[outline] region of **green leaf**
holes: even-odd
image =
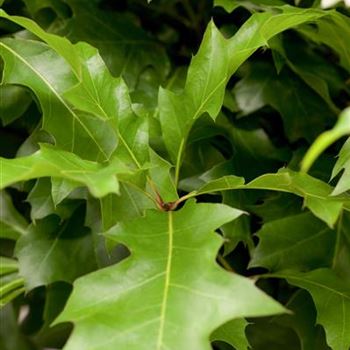
[[[227,255],[235,249],[239,242],[243,242],[250,250],[254,245],[251,234],[250,229],[250,217],[247,215],[243,215],[235,220],[229,223],[224,225],[221,230],[225,239],[224,251],[223,255]],[[223,203],[230,206],[241,209],[242,210],[246,210],[246,203],[247,199],[246,196],[247,192],[239,191],[226,191],[222,193],[223,199]]]
[[[148,159],[147,146],[148,148],[148,124],[147,119],[134,113],[126,84],[120,79],[112,78],[104,63],[96,50],[86,45],[80,45],[81,56],[87,64],[85,64],[82,70],[83,81],[65,93],[65,97],[73,104],[83,111],[99,116],[103,119],[110,120],[115,124],[116,133],[120,142],[116,154],[127,163],[139,169]],[[90,96],[88,102],[86,96]]]
[[[58,281],[63,281],[72,282],[78,277],[92,271],[96,268],[96,261],[93,246],[92,236],[83,224],[84,219],[82,210],[78,209],[69,220],[62,224],[57,216],[52,215],[42,220],[31,226],[27,235],[18,240],[16,247],[16,255],[18,259],[20,275],[24,277],[26,290],[30,290],[38,286],[45,285]]]
[[[332,129],[321,134],[314,142],[305,155],[301,164],[301,170],[307,172],[315,161],[323,151],[340,138],[346,135],[350,134],[350,108],[346,108],[339,116],[339,119],[335,125]],[[338,161],[333,174],[333,177],[338,174],[342,166],[338,166],[340,161],[343,165],[345,163],[343,159],[344,155]],[[334,194],[338,194],[343,192],[346,190],[337,188]]]
[[[131,257],[116,265],[101,270],[77,281],[72,294],[65,309],[56,322],[72,321],[75,325],[75,330],[66,346],[66,350],[82,348],[89,350],[94,348],[113,349],[117,347],[132,349],[181,349],[189,347],[194,350],[210,349],[209,336],[214,329],[233,318],[264,315],[283,312],[283,308],[267,297],[254,286],[252,281],[220,269],[214,262],[217,251],[222,243],[221,239],[211,231],[240,215],[240,211],[218,204],[196,204],[192,201],[179,211],[171,212],[148,211],[145,217],[122,223],[112,228],[106,235],[119,243],[127,244],[132,253]],[[100,318],[106,320],[97,327],[95,320]],[[173,336],[181,333],[181,337]]]
[[[196,195],[200,195],[208,193],[216,192],[220,191],[243,188],[244,186],[244,180],[242,177],[238,177],[233,175],[228,175],[209,182],[196,191]]]
[[[22,1],[24,2],[28,10],[32,16],[34,16],[41,10],[49,8],[54,10],[59,16],[64,17],[68,16],[69,12],[67,11],[67,7],[63,2],[54,0],[26,0]]]
[[[350,246],[350,151],[348,139],[335,159],[347,134],[347,118],[336,136],[344,138],[322,153],[310,175],[297,171],[306,149],[319,135],[331,129],[349,97],[349,10],[343,7],[325,12],[315,0],[215,0],[226,9],[212,8],[210,1],[159,0],[148,5],[146,0],[25,0],[5,2],[0,14],[0,76],[0,118],[4,127],[0,131],[0,187],[10,186],[0,193],[0,256],[0,285],[0,305],[11,312],[1,312],[0,348],[5,350],[51,348],[73,350],[119,349],[194,350],[224,349],[331,350],[349,350],[348,317]]]
[[[307,212],[296,215],[278,219],[265,224],[257,233],[260,242],[254,251],[249,267],[264,267],[272,271],[279,271],[289,269],[299,270],[303,271],[321,267],[326,267],[331,265],[333,256],[333,248],[335,244],[336,236],[323,222],[317,219],[311,213]],[[305,255],[305,251],[310,252]]]
[[[120,190],[120,195],[110,194],[100,199],[101,205],[101,212],[103,224],[103,229],[106,230],[110,228],[119,222],[122,221],[135,218],[139,216],[143,216],[146,209],[150,209],[155,207],[155,203],[151,199],[138,189],[136,187],[126,183],[121,183]]]
[[[236,8],[240,5],[239,4],[238,1],[226,0],[215,0],[214,2],[214,6],[216,6],[224,8],[226,12],[231,12]]]
[[[72,286],[67,283],[61,283],[55,283],[47,287],[47,298],[45,302],[45,307],[43,317],[45,321],[45,324],[48,328],[50,325],[63,309],[64,306],[72,290]]]
[[[32,221],[43,218],[54,212],[55,210],[54,204],[52,199],[51,192],[50,180],[47,178],[41,178],[43,179],[38,179],[35,185],[29,194],[27,200],[31,206],[31,217]]]
[[[1,206],[0,215],[0,238],[4,238],[16,240],[18,238],[22,235],[26,234],[28,224],[24,217],[19,213],[13,205],[11,198],[5,191],[0,191],[0,208]],[[3,176],[3,171],[0,175]]]
[[[242,0],[215,0],[214,2],[214,6],[220,6],[224,8],[229,13],[233,11],[237,8],[241,6],[245,7],[249,9],[254,9],[259,8],[266,6],[278,6],[286,4],[281,0],[252,0],[248,1]]]
[[[339,113],[338,109],[332,100],[330,94],[330,90],[336,86],[341,89],[345,88],[343,80],[337,66],[331,64],[321,56],[317,55],[306,43],[293,37],[278,35],[269,41],[269,46],[272,50],[273,57],[276,58],[276,53],[282,57],[283,62],[282,64],[286,63],[291,70],[296,74],[312,89],[325,101],[332,111]],[[282,67],[277,70],[280,74]]]
[[[260,47],[266,45],[269,39],[282,31],[301,24],[307,21],[314,21],[326,14],[322,11],[310,9],[301,9],[285,6],[280,8],[280,12],[276,14],[270,13],[256,13],[247,21],[231,39],[226,41],[212,22],[208,26],[198,53],[193,59],[190,65],[185,86],[183,92],[179,94],[175,94],[169,90],[160,89],[159,96],[159,106],[160,118],[165,143],[170,154],[173,164],[176,164],[175,183],[178,184],[179,174],[184,149],[189,132],[195,120],[206,112],[215,119],[223,102],[226,84],[230,77],[244,61]]]
[[[0,17],[4,18],[21,26],[25,28],[44,41],[53,49],[67,61],[72,67],[77,77],[80,77],[81,62],[76,50],[72,49],[72,44],[66,38],[47,33],[36,23],[30,19],[25,17],[8,15],[4,10],[0,9]],[[39,7],[32,4],[34,7],[38,8]]]
[[[348,138],[341,150],[339,154],[339,157],[333,169],[332,174],[332,178],[333,178],[339,174],[342,169],[344,169],[344,170],[333,192],[332,193],[333,195],[337,195],[349,190],[350,188],[349,173],[350,175],[350,138]]]
[[[310,209],[314,215],[328,224],[328,226],[333,227],[343,208],[348,208],[347,204],[349,200],[347,196],[343,197],[329,197],[332,191],[332,187],[322,181],[305,174],[294,172],[289,170],[285,172],[283,169],[275,175],[271,175],[267,174],[260,177],[248,184],[246,188],[266,189],[292,193],[304,198],[304,205]]]
[[[247,129],[231,123],[227,117],[219,116],[217,124],[224,129],[222,131],[231,143],[234,151],[232,160],[233,166],[232,172],[224,175],[233,174],[243,176],[248,182],[262,174],[269,172],[273,169],[277,170],[280,166],[281,162],[286,163],[290,157],[289,150],[283,147],[276,147],[268,134],[264,129],[259,127]]]
[[[195,119],[205,112],[209,113],[214,119],[219,112],[224,97],[225,87],[227,79],[228,63],[227,47],[223,37],[212,22],[206,31],[200,48],[198,53],[193,59],[188,71],[186,83],[184,90],[181,94],[176,94],[169,90],[161,88],[159,92],[159,99],[160,119],[165,143],[170,154],[172,160],[179,168],[181,153],[185,144],[187,135]],[[220,59],[216,60],[219,54]],[[178,180],[176,175],[175,182]]]
[[[212,342],[213,341],[220,340],[232,345],[235,349],[240,350],[247,350],[249,346],[248,340],[246,338],[245,333],[245,329],[248,323],[245,319],[235,319],[230,321],[214,331],[210,338]]]
[[[317,322],[325,328],[328,345],[334,350],[348,350],[350,346],[350,334],[347,329],[350,329],[350,286],[348,282],[341,279],[330,269],[318,269],[307,273],[285,272],[276,274],[275,277],[285,278],[292,284],[301,288],[305,289],[311,294],[317,310]]]
[[[82,140],[84,136],[92,142],[98,151],[97,155],[108,159],[116,147],[118,137],[122,148],[117,152],[125,154],[139,169],[148,156],[146,147],[148,143],[147,130],[147,122],[142,118],[136,116],[132,109],[127,87],[122,80],[113,78],[104,63],[97,50],[85,43],[72,44],[65,38],[44,32],[35,22],[25,18],[7,15],[4,11],[0,11],[1,16],[24,27],[43,40],[54,50],[65,59],[80,82],[66,87],[62,97],[56,96],[66,108],[71,110],[70,120],[66,120],[68,124],[73,123],[72,134],[66,136],[63,145],[59,144],[65,148],[74,141],[75,130],[79,125],[83,130],[75,136]],[[54,135],[57,143],[59,135],[63,138],[60,125],[45,125],[45,118],[52,119],[51,115],[45,116],[45,105],[41,105],[44,110],[44,127]],[[88,144],[84,143],[85,149],[79,151],[80,147],[72,143],[70,150],[84,156],[89,155],[89,159],[96,160],[90,156],[91,150],[87,149]],[[54,82],[56,86],[59,82],[60,75],[48,76],[46,69],[40,78]],[[65,99],[72,104],[74,108],[67,105]],[[70,2],[79,4],[79,0],[71,0]],[[90,17],[91,13],[87,11],[84,15]],[[130,60],[129,51],[126,60]],[[53,113],[51,104],[49,111]],[[63,111],[57,110],[56,113]],[[70,140],[66,137],[70,136]]]
[[[296,333],[291,328],[275,323],[269,322],[265,319],[264,321],[258,321],[248,325],[246,329],[246,333],[251,346],[255,350],[263,350],[267,349],[274,350],[281,350],[279,349],[291,350],[300,349],[300,343]]]
[[[110,164],[104,165],[94,162],[84,160],[72,153],[58,150],[51,146],[45,145],[41,145],[41,149],[30,156],[13,159],[7,159],[1,158],[2,174],[2,181],[1,186],[3,188],[17,182],[35,178],[46,177],[63,178],[74,181],[82,185],[87,186],[93,195],[97,197],[101,197],[109,193],[119,193],[119,186],[116,174],[121,173],[129,173],[128,168],[116,159],[113,159]]]
[[[262,193],[262,197],[260,203],[252,205],[248,205],[247,209],[262,218],[263,222],[265,223],[289,216],[293,216],[299,214],[302,207],[302,199],[291,194],[282,192],[270,192],[268,193]]]
[[[63,28],[59,31],[60,35],[68,37],[72,42],[84,41],[99,49],[101,55],[107,64],[114,76],[122,76],[131,88],[135,88],[140,74],[148,67],[153,67],[161,81],[165,78],[169,70],[169,61],[164,48],[145,31],[134,23],[133,19],[124,14],[117,14],[110,11],[101,11],[100,7],[92,1],[87,2],[83,0],[67,0],[66,2],[71,8],[73,12],[73,17],[66,22]],[[99,27],[99,31],[94,29]]]
[[[60,203],[75,189],[80,186],[79,182],[74,181],[70,179],[64,178],[51,177],[51,195],[54,206],[56,206]]]
[[[81,82],[64,93],[64,97],[73,105],[80,110],[110,122],[118,138],[120,143],[116,153],[127,162],[140,169],[148,158],[147,150],[148,142],[148,138],[147,131],[148,127],[146,119],[135,114],[132,108],[131,102],[127,86],[120,78],[113,78],[104,63],[97,50],[86,44],[80,43],[73,48],[79,53],[79,57],[86,63],[82,66],[81,73]]]
[[[288,315],[282,315],[274,317],[273,323],[285,325],[293,329],[297,334],[299,338],[301,346],[301,349],[311,349],[327,350],[331,349],[327,346],[323,329],[320,325],[316,325],[316,310],[312,299],[309,293],[304,290],[299,290],[287,301],[286,307],[293,313]]]
[[[337,237],[334,256],[332,265],[337,274],[346,280],[350,280],[350,272],[348,268],[350,261],[350,232],[349,228],[350,226],[350,215],[348,212],[344,212],[341,216],[337,225],[336,231]]]
[[[335,11],[330,11],[327,13],[331,13],[331,16],[327,16],[317,22],[317,26],[305,25],[298,28],[299,33],[300,32],[308,38],[319,44],[325,44],[334,50],[339,56],[341,65],[350,73],[350,49],[348,43],[348,38],[350,34],[350,20],[347,16]]]
[[[284,130],[290,140],[295,141],[301,138],[305,138],[311,142],[317,135],[324,130],[325,125],[334,118],[334,113],[323,99],[287,69],[283,69],[278,75],[272,64],[260,63],[255,63],[247,75],[234,86],[234,92],[239,108],[245,115],[254,112],[267,105],[272,107],[279,112],[283,120]]]
[[[111,126],[111,122],[74,109],[63,97],[63,92],[72,87],[76,81],[69,67],[62,58],[58,56],[44,44],[39,42],[16,39],[3,39],[0,43],[0,54],[5,62],[5,67],[3,79],[3,83],[24,85],[33,90],[39,100],[43,115],[43,128],[55,137],[56,145],[65,149],[76,153],[83,157],[95,160],[108,160],[116,147],[117,137]],[[55,66],[54,70],[47,67],[47,58],[51,59],[50,64]],[[11,69],[15,65],[17,69]],[[54,117],[60,114],[60,118]]]
[[[171,170],[173,168],[171,164],[161,157],[155,152],[150,148],[150,161],[152,165],[150,171],[150,175],[160,195],[165,202],[169,202],[178,199],[177,190],[172,177]]]
[[[281,164],[287,162],[290,158],[290,151],[285,147],[276,147],[265,130],[255,125],[248,128],[235,122],[233,124],[229,119],[230,117],[220,113],[215,123],[208,118],[203,118],[196,123],[189,137],[189,145],[186,151],[186,156],[184,160],[183,175],[185,177],[189,167],[193,167],[195,175],[192,179],[185,178],[180,181],[180,188],[187,190],[192,190],[188,180],[196,180],[196,182],[203,184],[210,180],[216,179],[225,175],[235,174],[243,177],[248,181],[253,179],[267,172],[280,168]],[[209,152],[209,148],[205,143],[214,148],[213,151],[221,150],[221,143],[217,142],[216,138],[222,139],[224,136],[225,148],[222,150],[225,155],[225,159],[221,164],[220,158],[214,159],[214,166],[210,167],[212,160],[205,158],[204,167],[205,172],[200,175],[202,166],[199,166],[197,158],[201,159],[203,152]],[[193,155],[190,153],[197,148],[199,149],[198,154]],[[244,122],[248,120],[241,119]],[[194,158],[190,159],[189,155]],[[223,157],[221,153],[218,154]],[[203,150],[199,147],[202,146]]]
[[[52,189],[51,182],[55,182],[56,177],[51,179],[47,178],[39,178],[29,194],[26,201],[31,205],[31,211],[30,215],[33,222],[39,219],[41,219],[51,214],[55,214],[61,217],[61,219],[65,219],[70,216],[71,212],[79,205],[79,201],[67,201],[62,204],[60,200],[57,204],[53,200],[52,192],[56,191],[56,189]],[[75,184],[74,188],[79,187],[79,183],[73,183]],[[58,179],[62,182],[63,179]],[[70,180],[64,180],[67,182]]]
[[[6,302],[10,302],[6,298],[15,291],[15,292],[20,289],[22,289],[24,280],[16,274],[9,274],[1,278],[0,294],[0,298],[1,306],[5,305],[4,304],[4,300],[6,300]],[[23,292],[23,290],[20,291]]]
[[[221,191],[237,189],[260,189],[292,193],[304,198],[304,205],[310,209],[314,215],[324,221],[331,227],[333,227],[343,208],[349,210],[349,200],[348,196],[338,197],[330,197],[333,188],[322,181],[305,174],[295,172],[291,170],[282,168],[277,174],[265,174],[246,184],[243,179],[232,175],[226,176],[210,182],[191,194],[192,196]]]
[[[18,265],[16,260],[0,256],[0,276],[17,271],[18,269]]]
[[[29,106],[32,100],[28,92],[23,87],[7,85],[0,85],[0,117],[4,126],[11,123],[15,120],[22,116],[22,115],[26,110]]]
[[[16,260],[0,256],[0,309],[18,296],[24,292],[24,280],[18,273],[18,263]]]

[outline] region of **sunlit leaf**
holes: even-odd
[[[117,138],[108,121],[77,110],[66,101],[63,96],[64,91],[72,87],[77,82],[69,67],[62,58],[58,56],[43,43],[16,39],[3,39],[0,43],[0,54],[5,62],[5,68],[3,82],[7,83],[24,85],[32,89],[39,99],[41,108],[43,112],[43,128],[52,134],[57,145],[69,151],[73,151],[81,156],[94,160],[107,160],[115,149]],[[56,67],[53,71],[47,63],[47,58]],[[58,120],[55,115],[61,115]],[[17,70],[11,69],[15,65]]]
[[[350,182],[349,178],[350,166],[350,138],[348,138],[341,150],[339,154],[339,157],[333,169],[332,176],[332,178],[339,174],[342,169],[344,169],[344,170],[332,194],[337,195],[346,191],[350,189]]]
[[[161,89],[159,96],[160,119],[165,142],[173,162],[176,166],[175,183],[178,183],[181,163],[188,134],[195,120],[206,112],[215,119],[223,102],[225,87],[230,77],[246,59],[260,47],[266,45],[269,39],[282,31],[307,21],[315,20],[325,15],[322,11],[314,10],[301,11],[291,7],[283,7],[280,14],[264,13],[257,13],[250,18],[231,39],[225,40],[213,23],[209,25],[206,31],[200,48],[190,65],[185,86],[183,92],[179,94],[175,94],[169,90]],[[291,21],[285,21],[287,16]],[[249,35],[249,41],[244,40]]]
[[[226,176],[209,182],[198,190],[193,192],[193,195],[199,195],[213,192],[237,189],[259,189],[292,193],[304,198],[304,205],[308,207],[315,215],[325,222],[332,228],[340,214],[343,207],[349,210],[349,196],[337,197],[331,197],[333,188],[327,184],[306,174],[298,173],[285,169],[281,169],[277,174],[265,174],[246,184],[243,179],[232,175]]]
[[[56,322],[71,321],[75,323],[75,330],[65,349],[75,349],[79,347],[112,349],[118,347],[132,349],[176,349],[190,347],[194,349],[209,349],[209,335],[218,326],[233,318],[248,316],[255,316],[283,312],[283,308],[272,301],[256,288],[250,280],[222,270],[214,262],[216,253],[222,243],[221,239],[211,231],[240,215],[240,211],[219,204],[196,204],[192,201],[179,211],[164,213],[150,210],[145,217],[117,225],[107,232],[108,237],[127,245],[132,253],[131,257],[116,265],[101,270],[77,281],[74,286],[74,290],[65,309]],[[103,323],[96,325],[95,319],[104,319]],[[183,266],[187,266],[186,273],[183,273]],[[89,339],[84,335],[89,331]]]
[[[72,153],[58,150],[52,147],[42,145],[40,150],[30,156],[13,159],[7,159],[1,158],[2,176],[2,188],[17,182],[42,177],[50,177],[63,178],[74,181],[82,185],[86,185],[95,196],[101,197],[109,193],[119,193],[119,186],[116,173],[129,173],[128,168],[116,159],[111,161],[111,163],[104,166],[98,163],[84,160]]]
[[[347,108],[341,113],[337,122],[332,129],[321,134],[315,141],[304,157],[301,165],[303,171],[308,171],[314,162],[323,151],[333,143],[343,136],[350,134],[350,108]],[[336,166],[334,172],[334,176],[338,173],[342,167],[342,165],[339,165],[340,162],[345,163],[343,159],[344,155],[342,155],[340,160]],[[344,190],[340,191],[338,189],[337,194],[344,192]]]

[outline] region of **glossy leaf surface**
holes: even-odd
[[[206,204],[196,204],[193,200],[177,212],[161,213],[149,210],[146,217],[123,223],[112,228],[106,233],[107,237],[127,245],[131,251],[131,257],[118,264],[99,271],[79,280],[75,284],[73,293],[65,309],[56,322],[71,321],[77,326],[65,349],[70,349],[102,347],[107,350],[117,346],[123,349],[145,349],[151,347],[155,349],[177,349],[191,344],[192,349],[209,349],[209,334],[221,324],[235,317],[265,315],[276,312],[283,312],[283,308],[275,303],[256,288],[250,280],[221,270],[214,262],[216,253],[222,242],[212,231],[223,224],[239,216],[241,212],[222,205]],[[113,328],[102,323],[96,328],[95,318],[107,320],[109,324],[114,324]],[[128,306],[128,317],[124,318],[123,309]],[[90,335],[88,342],[84,335],[88,328]],[[183,268],[191,261],[190,267],[183,274]],[[195,323],[197,331],[195,336],[191,329]],[[156,244],[155,250],[146,249]],[[183,335],[180,337],[174,336],[179,332]],[[190,308],[198,312],[188,312]]]
[[[339,198],[335,197],[331,197],[332,191],[332,187],[319,180],[308,175],[291,171],[282,168],[277,174],[269,174],[263,175],[247,184],[243,184],[243,179],[232,176],[223,177],[208,183],[194,193],[197,194],[203,194],[215,191],[221,191],[237,189],[260,189],[293,193],[304,198],[304,203],[316,216],[325,221],[328,225],[332,227],[337,219],[343,207],[347,210],[349,209],[349,199],[347,196]]]
[[[77,182],[77,183],[86,185],[95,196],[102,196],[108,193],[118,193],[119,189],[118,181],[116,177],[116,173],[121,172],[129,173],[128,168],[117,160],[113,161],[108,165],[104,166],[95,162],[83,160],[73,153],[57,150],[55,148],[43,145],[40,150],[30,156],[13,159],[1,159],[1,165],[3,170],[2,179],[2,186],[4,187],[19,181],[42,177],[54,177],[63,178]]]

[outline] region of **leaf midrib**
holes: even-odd
[[[161,307],[160,323],[158,336],[156,350],[161,350],[163,344],[164,330],[166,314],[168,297],[170,284],[170,280],[172,264],[173,242],[173,236],[174,232],[173,223],[173,215],[170,210],[168,213],[168,251],[166,268],[165,273],[165,278],[163,296]]]
[[[57,234],[51,246],[45,255],[40,262],[38,268],[39,272],[42,269],[45,263],[49,257],[56,247],[62,235],[65,231],[68,225],[68,222],[62,226],[60,230]]]
[[[124,146],[134,162],[138,169],[141,169],[142,167],[136,156],[127,143],[120,131],[119,128],[116,129],[119,138],[122,142]],[[113,117],[108,115],[108,114],[102,106],[98,98],[99,96],[96,90],[96,88],[92,78],[90,74],[88,75],[91,79],[92,84],[96,92],[96,98],[92,95],[88,89],[86,89],[91,98],[95,103],[95,104],[100,110],[107,120],[112,119],[113,119]]]

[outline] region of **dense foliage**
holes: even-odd
[[[343,2],[300,0],[164,0],[16,0],[0,1],[0,66],[2,78],[0,89],[1,154],[0,271],[0,350],[58,349],[73,350],[206,350],[210,349],[295,350],[350,350],[350,106],[350,11]]]

